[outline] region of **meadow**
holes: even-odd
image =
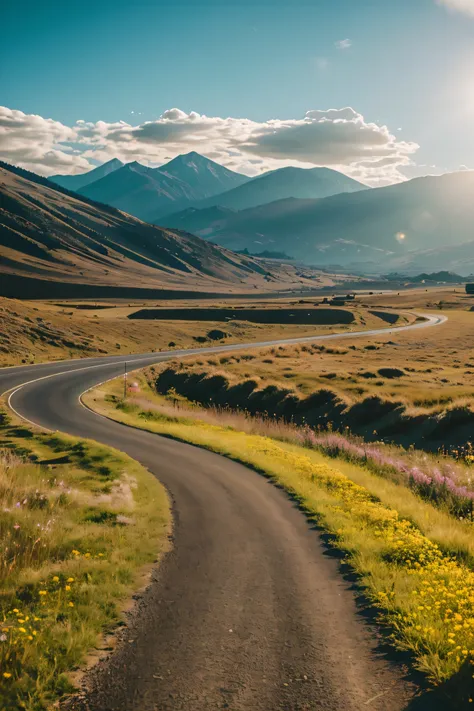
[[[113,633],[118,623],[124,623],[123,610],[133,593],[145,585],[152,565],[167,548],[170,523],[169,503],[164,489],[148,471],[126,455],[93,442],[50,433],[37,433],[10,421],[5,413],[1,413],[0,442],[0,615],[0,710],[8,710],[42,711],[54,707],[60,697],[75,691],[84,664],[91,663],[114,644]]]
[[[410,663],[456,708],[468,708],[472,695],[474,643],[474,547],[473,524],[471,518],[458,516],[446,506],[423,498],[409,484],[388,476],[386,469],[328,456],[306,439],[295,444],[296,428],[243,414],[201,409],[195,405],[157,395],[150,386],[150,374],[136,376],[140,391],[123,402],[120,381],[112,381],[83,396],[89,407],[123,423],[201,446],[245,463],[269,478],[295,499],[311,521],[328,534],[330,546],[344,552],[344,562],[357,576],[358,586],[394,647],[409,654]]]
[[[109,301],[97,302],[54,302],[22,301],[0,297],[0,366],[9,366],[72,358],[94,357],[104,355],[117,355],[213,345],[217,334],[222,333],[225,343],[231,343],[273,340],[331,332],[356,330],[385,325],[383,321],[354,308],[354,323],[338,325],[294,325],[290,323],[251,323],[240,318],[222,323],[222,319],[197,321],[193,320],[135,320],[128,318],[140,309],[161,306],[176,306],[176,302],[138,302],[129,303]],[[283,300],[276,303],[283,309],[292,305],[300,309],[304,307],[293,300]],[[276,302],[253,300],[250,304],[252,308],[259,304],[265,309]],[[215,300],[209,302],[209,306],[221,308],[229,304]],[[248,302],[235,300],[231,306],[237,310]],[[179,301],[179,307],[195,307],[195,302]]]

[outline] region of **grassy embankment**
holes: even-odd
[[[379,612],[380,622],[390,626],[392,644],[411,653],[414,666],[441,688],[445,699],[460,709],[472,699],[474,643],[474,548],[472,523],[460,520],[422,500],[407,488],[362,467],[340,460],[334,461],[313,450],[260,434],[254,420],[254,432],[239,431],[238,420],[214,424],[206,412],[177,413],[166,401],[149,391],[144,376],[137,376],[141,389],[140,396],[125,404],[120,400],[121,382],[113,381],[85,395],[85,402],[94,409],[124,423],[201,446],[245,463],[267,476],[294,497],[310,518],[331,534],[332,545],[344,551],[346,560],[358,574],[369,601]]]
[[[414,443],[417,448],[434,451],[441,447],[457,449],[471,441],[474,416],[472,397],[474,390],[474,314],[451,309],[447,323],[433,328],[382,335],[375,338],[347,339],[341,342],[266,348],[246,353],[224,354],[220,356],[202,356],[170,363],[169,370],[161,375],[159,388],[164,392],[171,386],[185,398],[205,404],[212,402],[221,407],[244,407],[253,414],[265,413],[294,422],[326,427],[329,421],[337,429],[347,428],[369,440],[382,438],[408,446]]]
[[[1,413],[0,442],[0,621],[0,711],[19,709],[38,711],[51,707],[59,697],[74,690],[71,673],[84,663],[89,652],[102,648],[101,635],[112,632],[130,595],[145,584],[150,567],[166,548],[170,523],[169,504],[164,489],[148,471],[126,455],[93,442],[55,434],[34,432],[20,425],[14,425]]]
[[[176,306],[178,302],[138,302],[131,304],[104,302],[96,304],[84,302],[67,302],[61,303],[25,301],[0,298],[0,330],[2,337],[0,348],[0,366],[17,365],[62,359],[124,354],[214,345],[215,339],[207,335],[213,331],[220,330],[226,332],[224,343],[230,343],[272,340],[341,331],[360,330],[387,325],[384,321],[356,307],[352,309],[356,317],[351,325],[294,325],[290,323],[272,324],[251,323],[243,320],[223,321],[219,319],[212,321],[133,320],[127,317],[142,308],[161,306]],[[285,309],[295,301],[279,300],[271,302],[259,302],[263,308],[270,306]],[[194,302],[179,301],[178,307],[196,307]],[[207,305],[215,307],[230,305],[215,301]],[[243,305],[235,300],[231,306],[237,310]],[[249,306],[256,307],[259,303],[254,299]]]

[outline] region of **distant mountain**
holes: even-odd
[[[204,198],[212,196],[237,187],[249,181],[249,177],[232,171],[217,163],[195,152],[191,152],[187,154],[180,155],[157,169],[162,173],[173,176],[186,183]]]
[[[80,195],[101,203],[115,207],[143,220],[147,221],[153,217],[161,210],[169,210],[170,206],[186,204],[191,200],[196,198],[196,193],[188,184],[175,177],[134,162],[125,165],[118,170],[93,183],[78,191]]]
[[[74,175],[56,175],[50,176],[49,180],[69,190],[76,191],[106,176],[122,167],[124,164],[119,160],[115,158],[106,163],[85,173]]]
[[[432,282],[458,283],[463,279],[460,275],[446,270],[442,270],[437,272],[431,273],[423,273],[413,276],[411,279],[412,282],[421,282],[419,283]]]
[[[418,271],[449,269],[459,272],[461,261],[474,258],[474,249],[471,244],[474,239],[474,172],[465,171],[441,176],[420,178],[387,187],[341,194],[317,200],[287,199],[225,215],[203,210],[172,216],[166,223],[193,232],[212,241],[238,251],[246,249],[253,255],[265,250],[280,251],[308,264],[335,264],[346,265],[358,263],[368,267],[367,262],[399,269],[416,262]]]
[[[98,295],[103,288],[113,289],[118,297],[124,288],[130,291],[138,288],[159,289],[163,287],[180,290],[227,290],[233,284],[242,289],[242,284],[249,284],[249,288],[266,285],[267,271],[261,263],[250,257],[234,254],[190,234],[178,233],[147,224],[114,208],[94,203],[28,171],[0,162],[0,295],[26,296],[32,287],[42,294],[51,293],[51,284],[56,284],[55,294],[66,296],[87,288],[89,295],[95,288]]]
[[[287,198],[315,199],[330,196],[334,194],[367,190],[367,186],[337,171],[326,168],[305,169],[293,167],[285,167],[264,174],[249,180],[242,185],[195,204],[194,206],[200,209],[216,205],[237,210],[241,210]]]
[[[102,203],[116,207],[144,220],[157,222],[162,215],[180,210],[215,193],[241,184],[249,178],[229,170],[194,152],[185,155],[181,155],[159,168],[150,168],[135,162],[127,164],[78,190],[81,195]]]

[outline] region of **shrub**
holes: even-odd
[[[222,340],[228,337],[229,334],[219,329],[211,329],[207,334],[207,338],[211,340],[216,340],[214,341]]]
[[[404,371],[400,369],[392,367],[385,367],[378,370],[378,374],[382,377],[389,378],[387,379],[392,379],[401,377],[405,375]]]

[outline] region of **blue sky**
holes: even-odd
[[[50,0],[39,2],[7,0],[0,28],[1,91],[0,103],[9,109],[52,119],[71,128],[77,120],[113,124],[121,120],[132,125],[155,120],[175,106],[187,114],[192,111],[212,117],[235,117],[263,123],[271,119],[302,119],[307,111],[351,107],[367,121],[386,126],[397,139],[420,145],[410,159],[420,167],[404,167],[405,175],[431,171],[424,166],[436,166],[438,170],[454,170],[463,164],[474,168],[474,14],[452,11],[435,0],[303,0],[284,1],[208,0],[204,2],[167,1],[83,0],[79,3]],[[443,0],[454,5],[474,6],[474,0]],[[269,167],[274,154],[265,156],[261,167]],[[335,43],[348,38],[349,46],[341,49]],[[103,151],[97,155],[99,161],[107,157]]]

